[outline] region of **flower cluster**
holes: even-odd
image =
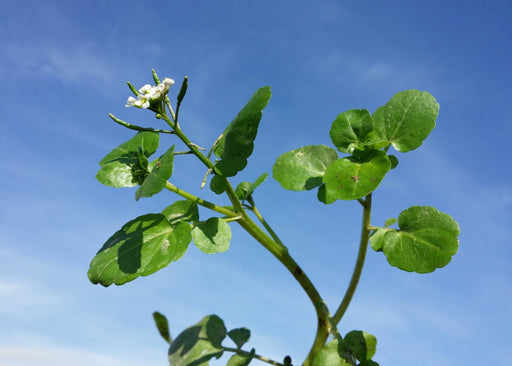
[[[149,84],[144,85],[143,87],[139,89],[139,93],[136,98],[130,96],[127,101],[126,107],[134,106],[140,108],[149,109],[151,101],[161,100],[168,92],[169,88],[174,84],[174,80],[166,77],[163,81],[156,86],[153,86]]]

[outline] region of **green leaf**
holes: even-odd
[[[210,188],[213,192],[217,194],[221,194],[225,192],[227,184],[226,179],[223,177],[218,175],[214,175],[211,180],[210,183]]]
[[[212,254],[225,252],[230,247],[231,231],[229,226],[224,219],[215,217],[213,217],[204,222],[199,222],[196,227],[192,230],[192,237],[196,246],[202,251],[208,254]]]
[[[170,223],[174,225],[181,221],[190,222],[194,222],[199,220],[199,212],[197,204],[188,200],[179,200],[167,207],[161,213],[166,216]]]
[[[165,186],[167,181],[171,176],[173,171],[174,151],[174,144],[159,158],[155,162],[151,171],[137,190],[136,195],[136,200],[142,197],[149,197],[160,192]]]
[[[154,312],[153,315],[154,320],[157,328],[159,332],[163,339],[167,341],[167,343],[171,344],[172,340],[169,329],[168,321],[166,317],[162,314],[158,312]]]
[[[396,156],[392,155],[388,155],[388,159],[390,160],[391,165],[391,169],[395,169],[398,166],[399,162],[398,158]]]
[[[386,105],[377,109],[373,115],[374,127],[377,135],[391,143],[397,151],[406,152],[418,148],[429,134],[435,126],[435,122],[438,116],[439,106],[434,97],[427,92],[421,92],[417,90],[407,90],[394,95]]]
[[[390,264],[408,272],[428,273],[444,266],[450,262],[451,258],[458,250],[458,237],[460,230],[458,224],[448,215],[428,206],[414,206],[400,213],[398,220],[399,230],[388,228],[378,228],[370,238],[370,244],[374,250],[383,252]]]
[[[250,182],[242,182],[238,184],[235,190],[236,193],[239,199],[242,201],[246,199],[253,193],[255,189],[265,181],[268,176],[268,174],[267,173],[263,173],[257,178],[255,182],[251,184]]]
[[[395,218],[390,218],[385,221],[385,227],[388,227],[392,225],[397,222],[397,219]]]
[[[336,198],[331,196],[332,195],[327,195],[326,185],[325,184],[321,184],[318,189],[317,195],[317,199],[321,202],[325,204],[330,204],[335,202],[336,200]]]
[[[173,366],[208,366],[211,358],[220,358],[224,352],[221,344],[226,335],[226,330],[223,320],[215,315],[210,315],[205,317],[195,325],[184,330],[171,344],[169,351],[169,364]]]
[[[88,273],[88,277],[92,283],[108,286],[114,283],[119,286],[140,276],[146,276],[151,274],[179,259],[183,256],[191,240],[191,229],[189,223],[181,222],[174,226],[170,224],[166,217],[161,214],[149,214],[138,217],[127,223],[111,237],[107,241],[92,260]]]
[[[236,354],[231,357],[226,365],[227,366],[245,366],[249,365],[254,357],[255,353],[255,349],[252,349],[251,353],[248,355],[242,355]]]
[[[247,163],[247,159],[252,153],[254,146],[254,142],[262,115],[262,111],[266,106],[271,96],[270,87],[263,87],[256,91],[249,101],[228,126],[214,149],[215,155],[222,159],[215,164],[215,172],[225,177],[235,176],[239,171],[244,169]]]
[[[356,149],[358,149],[365,145],[368,139],[368,135],[373,129],[372,117],[371,116],[367,109],[354,109],[340,114],[333,123],[329,134],[334,145],[342,152],[351,153]]]
[[[280,183],[283,188],[297,191],[306,190],[310,190],[322,184],[322,177],[329,166],[338,159],[337,152],[333,149],[324,145],[309,145],[285,153],[278,157],[273,167],[273,177]]]
[[[372,360],[366,360],[357,365],[360,366],[378,366],[380,365],[376,362]]]
[[[113,150],[102,159],[99,163],[101,167],[96,175],[96,179],[102,184],[118,188],[121,187],[133,187],[139,183],[135,177],[137,170],[141,169],[139,149],[140,147],[145,158],[150,156],[157,150],[159,143],[159,133],[145,131],[137,133],[134,137],[120,145]]]
[[[360,361],[370,360],[376,353],[376,349],[377,341],[376,337],[368,333],[361,331],[354,330],[346,334],[344,340],[350,349],[353,355]]]
[[[384,151],[380,150],[369,150],[364,153],[340,159],[331,164],[327,169],[323,178],[326,188],[326,196],[332,198],[347,200],[360,199],[376,189],[386,174],[390,169],[390,162]]]
[[[339,342],[338,339],[334,339],[325,345],[320,351],[315,358],[313,362],[313,366],[351,366],[342,356],[342,346]]]
[[[229,338],[234,342],[239,349],[246,343],[249,341],[250,337],[250,330],[244,327],[240,328],[238,328],[230,330],[228,333]]]

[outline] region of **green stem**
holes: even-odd
[[[371,193],[366,196],[364,203],[362,228],[359,249],[356,262],[350,282],[344,297],[333,317],[335,324],[338,324],[345,313],[352,299],[360,279],[367,251],[370,232],[371,206]]]
[[[267,231],[276,242],[284,246],[284,245],[278,236],[273,230],[263,217],[256,207],[252,201],[251,203],[251,209],[254,213],[258,219],[260,221]]]
[[[179,189],[170,183],[166,183],[166,187],[172,191],[199,204],[212,209],[229,217],[235,217],[240,215],[239,224],[283,264],[299,283],[310,299],[315,309],[318,321],[317,328],[317,333],[313,345],[309,354],[303,365],[308,366],[312,365],[313,359],[323,346],[331,328],[330,321],[330,315],[327,306],[310,280],[293,258],[289,255],[288,250],[279,240],[274,240],[267,235],[248,215],[230,183],[225,177],[226,183],[226,192],[234,208],[234,212],[201,199]],[[181,130],[177,122],[173,123],[167,115],[158,114],[157,117],[165,120],[173,129],[175,133],[198,158],[205,164],[208,169],[214,169],[214,163],[206,156],[200,152],[197,148],[185,135]]]
[[[164,119],[169,125],[173,127],[174,132],[187,147],[191,150],[194,155],[210,169],[213,169],[214,165],[198,148],[194,143],[192,143],[179,127],[178,123],[173,123],[167,115],[157,114],[157,118]]]
[[[147,131],[161,133],[174,134],[175,132],[174,131],[158,129],[151,128],[147,127],[143,127],[135,125],[133,125],[122,120],[114,116],[113,114],[109,113],[109,117],[115,122],[129,129],[130,129],[138,131]]]
[[[313,305],[315,309],[318,321],[317,326],[317,332],[309,355],[302,365],[307,366],[312,365],[313,360],[316,355],[324,345],[327,337],[331,329],[330,320],[330,315],[327,306],[311,281],[295,261],[290,255],[287,248],[278,242],[273,240],[257,225],[251,219],[244,210],[242,213],[242,217],[238,222],[243,228],[261,244],[283,264],[294,277],[306,293]]]
[[[165,188],[187,199],[202,206],[222,214],[230,218],[235,218],[239,215],[233,211],[200,198],[196,196],[177,187],[170,182],[166,182]]]
[[[224,351],[232,352],[246,357],[252,357],[257,359],[263,362],[276,366],[284,366],[284,364],[276,361],[274,361],[263,356],[257,354],[253,354],[250,352],[239,349],[232,348],[222,346],[224,347],[222,347]]]

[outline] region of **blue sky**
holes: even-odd
[[[151,314],[155,309],[169,316],[173,336],[208,314],[219,314],[230,328],[245,326],[253,331],[249,347],[279,360],[287,354],[298,364],[310,348],[316,324],[312,307],[291,276],[253,240],[234,226],[230,251],[209,257],[192,245],[183,259],[151,276],[117,287],[104,288],[90,284],[86,275],[90,260],[108,237],[128,221],[144,213],[158,212],[178,198],[168,193],[134,202],[134,190],[103,187],[94,178],[101,157],[134,134],[109,120],[108,112],[130,122],[157,126],[150,113],[123,107],[129,94],[127,79],[138,87],[151,81],[151,68],[180,82],[186,74],[191,84],[180,113],[183,129],[197,144],[209,147],[258,87],[270,84],[274,96],[265,110],[249,167],[233,181],[250,180],[270,170],[278,155],[303,145],[330,144],[328,131],[336,115],[349,109],[366,108],[373,111],[403,89],[428,90],[441,104],[437,127],[420,148],[400,157],[400,168],[388,175],[374,196],[373,225],[379,225],[412,205],[432,205],[456,218],[461,228],[459,252],[448,266],[426,275],[406,273],[389,266],[383,254],[370,251],[356,297],[339,327],[343,333],[359,328],[378,336],[376,360],[382,365],[506,364],[511,359],[512,253],[510,249],[512,194],[510,163],[512,138],[511,3],[507,0],[479,1],[267,1],[86,1],[29,1],[4,3],[0,15],[0,84],[5,93],[0,99],[2,152],[0,167],[2,197],[0,215],[0,366],[51,365],[129,366],[166,364],[166,346],[154,329]],[[255,194],[256,203],[333,309],[343,296],[355,259],[361,211],[357,204],[340,202],[327,206],[316,201],[314,192],[286,192],[271,178]],[[214,201],[218,197],[199,189],[205,170],[185,156],[176,167],[173,183]]]

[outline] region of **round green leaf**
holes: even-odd
[[[250,330],[244,327],[230,330],[228,333],[229,338],[234,342],[239,349],[246,343],[249,341],[250,337]]]
[[[221,357],[223,353],[222,342],[226,336],[226,329],[223,320],[215,315],[210,315],[205,317],[195,325],[184,330],[171,344],[168,356],[170,365],[175,366],[207,366],[210,359]]]
[[[189,223],[181,222],[173,227],[163,214],[147,214],[130,221],[111,237],[107,241],[92,260],[88,273],[88,277],[92,283],[108,286],[114,283],[119,286],[140,276],[147,276],[163,268],[172,262],[182,258],[191,240],[191,229]]]
[[[444,266],[450,262],[451,258],[458,250],[458,236],[460,232],[458,224],[448,215],[428,206],[414,206],[400,213],[398,220],[399,230],[388,228],[379,228],[371,235],[370,244],[374,250],[383,252],[390,264],[408,272],[428,273]]]
[[[322,184],[322,178],[328,166],[338,159],[337,152],[333,149],[324,145],[309,145],[290,151],[279,156],[273,167],[273,177],[280,183],[283,188],[297,191],[306,190],[310,190]]]
[[[313,366],[350,366],[350,364],[341,356],[342,348],[339,343],[338,339],[334,339],[325,345],[320,351],[315,358],[313,362]]]
[[[196,227],[192,230],[192,237],[196,246],[202,251],[208,254],[212,254],[225,252],[230,247],[231,233],[230,227],[222,218],[213,217],[206,220],[208,221],[198,223]]]
[[[356,149],[365,145],[368,134],[372,131],[373,127],[372,118],[367,109],[354,109],[340,114],[333,123],[329,134],[334,145],[342,152],[351,153]]]
[[[416,90],[407,90],[394,95],[386,105],[377,109],[373,115],[373,121],[376,134],[385,139],[398,151],[405,152],[418,148],[433,129],[438,115],[439,105],[433,96],[427,92],[423,92]]]
[[[211,180],[210,183],[210,188],[214,193],[218,194],[222,194],[226,189],[226,185],[227,183],[225,178],[221,176],[217,175],[214,175]]]
[[[380,150],[369,150],[360,155],[340,159],[331,164],[326,170],[323,178],[326,188],[326,197],[347,200],[360,199],[376,189],[386,174],[390,169],[390,162],[385,152]]]

